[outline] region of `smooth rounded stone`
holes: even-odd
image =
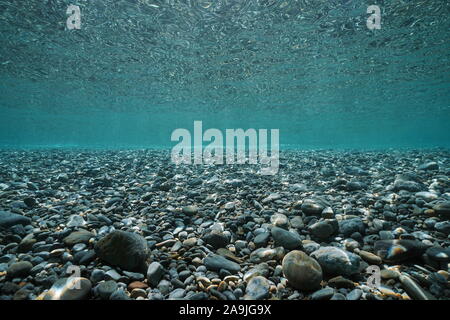
[[[380,276],[381,278],[386,280],[393,279],[398,279],[400,275],[400,274],[398,271],[389,269],[384,269],[380,271]]]
[[[278,260],[282,258],[284,254],[284,250],[283,247],[277,247],[275,248],[260,248],[253,251],[250,255],[249,261],[253,263],[259,263],[271,260]]]
[[[363,291],[357,288],[356,288],[347,294],[346,299],[347,300],[359,300],[361,297],[363,293]]]
[[[365,234],[365,227],[364,223],[361,218],[355,218],[347,219],[339,221],[339,231],[346,237],[350,237],[353,233],[358,232],[361,234]]]
[[[146,290],[140,288],[136,288],[131,291],[130,296],[133,299],[140,299],[145,298],[147,297],[147,293]]]
[[[148,256],[148,248],[147,241],[141,236],[135,233],[115,230],[97,242],[94,248],[97,255],[100,259],[111,265],[119,267],[128,271],[139,271],[143,272],[146,268],[146,260]]]
[[[144,289],[144,290],[148,288],[148,285],[146,283],[139,281],[134,281],[130,283],[127,288],[128,288],[128,292],[129,290],[130,292],[135,289]]]
[[[425,163],[419,166],[418,169],[421,170],[439,170],[439,166],[437,162],[431,161],[426,163]]]
[[[231,273],[235,273],[239,271],[241,269],[240,265],[232,261],[231,261],[220,255],[213,254],[209,254],[208,256],[204,258],[203,262],[207,269],[213,271],[219,271],[220,269],[224,269],[230,271]]]
[[[331,207],[327,207],[322,211],[321,216],[326,219],[332,219],[334,216],[334,212],[332,208]]]
[[[311,257],[315,258],[322,268],[323,272],[327,274],[335,275],[350,276],[358,272],[360,267],[361,258],[357,255],[342,249],[335,247],[322,247],[312,253],[311,252]]]
[[[304,223],[302,218],[299,216],[295,216],[290,220],[290,224],[292,228],[298,229],[302,229],[304,227]]]
[[[188,247],[192,247],[196,245],[198,239],[194,237],[186,239],[183,242],[183,246]]]
[[[165,273],[164,268],[160,263],[156,262],[152,262],[149,266],[147,272],[147,280],[150,286],[155,287],[156,287],[164,274]]]
[[[378,256],[370,252],[362,250],[359,250],[357,253],[362,259],[370,264],[374,265],[378,265],[382,263],[382,259]]]
[[[300,237],[296,234],[294,233],[278,227],[272,227],[271,232],[271,234],[274,240],[274,245],[278,247],[279,246],[280,246],[288,250],[292,250],[296,249],[301,248],[301,241]]]
[[[443,262],[450,262],[450,248],[445,248],[434,246],[435,247],[431,247],[426,250],[426,253],[428,257],[433,260]]]
[[[30,251],[31,250],[33,246],[37,241],[34,237],[34,234],[29,234],[23,238],[19,244],[17,250],[17,252],[21,253]]]
[[[37,205],[36,199],[32,197],[27,197],[23,199],[23,201],[27,207],[31,208]]]
[[[263,233],[259,233],[253,240],[254,243],[257,249],[258,248],[265,247],[268,243],[270,237],[270,233],[268,232],[261,232]]]
[[[112,280],[108,280],[100,283],[99,284],[96,289],[97,293],[102,299],[107,300],[110,298],[111,294],[115,292],[117,290],[118,286],[116,282]]]
[[[180,288],[176,288],[178,289],[173,290],[169,295],[168,299],[171,300],[176,300],[181,299],[185,296],[186,292],[185,289]]]
[[[344,296],[342,293],[335,293],[331,298],[330,300],[346,300],[345,294]]]
[[[321,215],[322,211],[326,208],[321,204],[317,203],[315,200],[311,199],[305,199],[302,204],[301,207],[302,212],[306,215]]]
[[[334,231],[333,227],[328,222],[324,221],[320,221],[315,223],[309,227],[309,232],[310,230],[311,235],[322,240],[323,240],[327,239],[333,235]]]
[[[123,274],[132,280],[143,281],[145,277],[144,274],[135,272],[123,271]]]
[[[289,225],[289,221],[286,215],[280,213],[276,213],[270,217],[271,224],[272,224],[277,227],[283,228],[287,228]]]
[[[84,230],[79,230],[81,231],[75,231],[63,239],[63,242],[68,246],[72,246],[79,243],[88,243],[89,239],[93,237],[95,235],[88,231]]]
[[[182,208],[182,212],[187,215],[190,216],[196,215],[198,212],[198,207],[193,205],[189,205]]]
[[[328,300],[334,295],[335,291],[333,288],[329,287],[325,287],[325,288],[319,290],[315,292],[311,295],[311,300]]]
[[[104,280],[105,276],[105,271],[101,269],[95,269],[91,272],[90,281],[95,284],[99,282],[103,280]]]
[[[437,215],[441,216],[441,218],[446,219],[450,219],[450,201],[446,201],[444,202],[440,202],[433,206],[433,209]]]
[[[84,220],[82,216],[78,215],[71,215],[67,223],[67,227],[81,227],[85,225],[86,225],[86,221]]]
[[[359,181],[353,180],[352,181],[348,181],[345,186],[345,190],[350,191],[356,191],[360,190],[368,188],[366,187],[368,186],[364,183]]]
[[[131,299],[122,288],[120,288],[118,289],[110,295],[109,300],[131,300]]]
[[[450,221],[443,221],[435,224],[434,227],[436,230],[437,231],[442,233],[446,235],[449,235],[450,233]]]
[[[397,175],[393,185],[393,190],[398,192],[399,191],[403,190],[411,192],[418,192],[423,190],[424,188],[425,187],[418,182],[417,181],[413,181],[417,179],[416,177],[409,174],[400,174],[398,175]]]
[[[167,295],[171,290],[171,283],[168,281],[164,279],[160,281],[157,287],[157,289],[162,293],[160,294]]]
[[[268,281],[265,277],[261,276],[256,276],[251,278],[247,285],[245,293],[244,300],[259,300],[264,299],[268,297],[270,293],[269,291],[270,287],[270,285]]]
[[[303,250],[305,253],[309,255],[313,252],[319,249],[321,245],[313,241],[307,241],[309,242],[303,241],[302,246],[303,246]]]
[[[415,193],[415,197],[418,198],[422,199],[426,202],[430,202],[437,199],[438,197],[438,195],[434,193],[426,191],[422,191],[424,192],[419,192]]]
[[[261,263],[252,268],[245,273],[243,279],[247,282],[252,278],[256,276],[260,276],[267,277],[269,276],[270,270],[269,266],[267,263],[263,262],[264,263]]]
[[[406,274],[401,274],[399,278],[400,282],[401,282],[402,286],[408,295],[409,296],[413,299],[418,300],[436,300],[436,298],[434,297],[428,292],[422,288],[419,284]]]
[[[232,211],[235,210],[235,203],[233,202],[228,202],[224,205],[224,209],[228,211]]]
[[[328,285],[331,287],[340,289],[339,288],[353,289],[355,287],[355,283],[352,281],[341,276],[338,276],[328,280]]]
[[[224,248],[221,248],[217,249],[216,253],[228,259],[240,264],[241,262],[242,264],[242,259],[239,258],[233,254],[230,250]]]
[[[56,281],[50,289],[44,296],[44,300],[83,300],[89,297],[91,291],[92,285],[88,279],[80,277],[71,277],[67,278],[63,278]]]
[[[72,248],[72,250],[76,252],[80,251],[84,251],[82,250],[86,249],[87,245],[84,243],[79,243],[75,245]]]
[[[283,273],[288,280],[288,283],[296,289],[308,291],[317,289],[319,287],[322,280],[322,269],[318,262],[303,252],[298,250],[294,250],[285,255],[283,259],[282,264]]]
[[[79,260],[79,264],[82,265],[87,265],[91,262],[95,260],[96,256],[96,254],[94,250],[88,250]]]
[[[20,224],[25,226],[31,224],[31,219],[25,216],[5,211],[0,211],[0,227],[7,228],[8,228],[12,226]]]
[[[392,232],[393,231],[389,231],[383,230],[384,231],[380,231],[379,234],[380,240],[393,240],[395,238]]]
[[[25,277],[30,273],[30,271],[33,267],[33,266],[30,262],[26,261],[19,261],[21,262],[16,262],[10,265],[7,270],[7,274],[8,278]]]
[[[375,242],[374,246],[374,250],[377,255],[387,262],[400,262],[409,259],[417,257],[422,255],[428,247],[420,241],[414,240],[406,240],[380,240]]]
[[[203,239],[206,243],[210,245],[215,249],[224,248],[229,244],[229,240],[227,236],[225,234],[217,232],[211,232],[203,237]]]

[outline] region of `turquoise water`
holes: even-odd
[[[170,140],[170,133],[177,128],[193,129],[193,120],[202,120],[204,128],[254,128],[279,129],[281,147],[306,148],[422,148],[450,146],[450,1],[375,1],[338,0],[334,1],[210,0],[48,1],[0,0],[0,145],[4,147],[68,147],[113,148],[168,147],[175,145]],[[66,9],[72,3],[81,9],[81,30],[68,30]],[[369,30],[366,23],[370,15],[366,12],[368,5],[378,5],[381,10],[381,30]]]

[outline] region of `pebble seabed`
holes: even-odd
[[[279,173],[272,176],[258,175],[258,165],[172,165],[169,150],[96,151],[60,150],[0,151],[0,300],[65,299],[235,300],[250,299],[295,300],[370,300],[449,299],[450,168],[449,151],[445,149],[421,150],[394,150],[365,152],[343,151],[281,151]],[[366,272],[369,266],[381,270],[379,276]]]

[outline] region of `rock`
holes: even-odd
[[[412,299],[419,300],[436,300],[436,298],[431,295],[431,294],[427,292],[418,284],[407,275],[405,274],[401,274],[399,278],[400,282],[401,282],[402,286],[406,292]]]
[[[450,233],[450,221],[443,221],[435,224],[434,227],[436,230],[437,231],[442,233],[446,235],[449,235]]]
[[[365,251],[363,250],[359,250],[357,253],[362,259],[372,265],[378,265],[382,263],[382,259],[378,256],[370,252]]]
[[[400,275],[399,271],[387,269],[384,269],[380,271],[380,276],[381,278],[386,280],[393,279],[398,279]]]
[[[214,231],[204,236],[203,239],[206,243],[210,245],[215,249],[221,248],[225,248],[229,243],[229,240],[227,236],[220,232],[214,232]]]
[[[380,240],[375,242],[374,246],[374,250],[378,256],[382,258],[385,262],[400,262],[409,259],[417,257],[423,254],[428,247],[421,242],[416,240]]]
[[[25,216],[5,211],[0,211],[0,227],[7,228],[16,225],[20,224],[25,226],[31,224],[31,219]]]
[[[97,287],[97,292],[101,299],[108,300],[113,293],[117,290],[118,286],[116,282],[112,280],[108,280],[108,281],[101,282]]]
[[[418,198],[422,199],[426,202],[430,202],[437,199],[438,197],[435,193],[424,191],[423,192],[419,192],[415,193],[415,197]]]
[[[302,212],[306,215],[321,215],[322,211],[326,208],[321,204],[320,204],[316,201],[312,199],[305,199],[302,204],[301,207]]]
[[[350,237],[353,233],[358,232],[361,234],[365,234],[365,226],[361,218],[350,218],[352,219],[347,219],[339,221],[339,231],[346,237]]]
[[[182,212],[187,215],[190,216],[196,215],[198,212],[198,208],[196,206],[190,205],[191,206],[186,206],[182,208]]]
[[[22,253],[27,252],[31,250],[33,246],[37,241],[34,237],[34,234],[29,234],[23,238],[19,244],[17,251],[20,253]]]
[[[417,181],[413,181],[418,179],[414,176],[410,174],[401,174],[396,177],[395,182],[394,180],[393,190],[399,192],[397,191],[405,190],[411,192],[418,192],[424,189],[424,186]]]
[[[265,277],[261,276],[256,276],[251,278],[247,285],[246,290],[246,294],[244,297],[245,300],[260,300],[264,299],[268,297],[270,293],[269,291],[270,287],[270,285],[268,281]]]
[[[280,246],[288,250],[293,250],[299,248],[301,248],[301,240],[298,235],[294,233],[278,227],[272,227],[271,233],[274,240],[275,246]]]
[[[428,257],[433,260],[443,262],[450,262],[450,248],[445,248],[434,246],[435,247],[431,247],[426,250],[426,253]]]
[[[444,202],[440,202],[433,206],[433,209],[436,213],[438,215],[442,218],[445,219],[450,219],[450,201],[446,201]],[[1,226],[1,222],[0,221],[0,224]],[[1,221],[1,217],[0,220]]]
[[[85,225],[86,225],[86,221],[84,220],[82,216],[76,215],[71,215],[67,223],[67,227],[81,227]]]
[[[204,258],[203,262],[207,269],[210,270],[215,271],[219,271],[220,269],[224,269],[230,271],[231,273],[235,273],[239,271],[240,271],[241,267],[236,263],[225,258],[219,255],[213,254],[209,254],[208,256]]]
[[[347,294],[346,300],[359,300],[361,298],[363,291],[357,288],[356,288],[351,291],[351,292]]]
[[[334,289],[329,287],[325,287],[325,288],[319,290],[315,292],[311,295],[311,300],[329,300],[334,294]]]
[[[359,270],[361,260],[359,256],[345,250],[338,248],[328,246],[330,247],[322,247],[312,253],[311,257],[315,258],[322,268],[323,272],[327,274],[335,275],[350,276],[358,272]]]
[[[299,216],[294,216],[290,221],[291,227],[297,229],[302,229],[304,226],[303,219]]]
[[[90,238],[94,237],[94,234],[85,230],[81,230],[79,231],[75,231],[73,232],[68,236],[63,239],[63,242],[68,246],[72,246],[79,243],[86,243],[88,242]]]
[[[273,215],[272,215],[270,219],[271,222],[274,226],[282,228],[287,228],[289,224],[289,221],[286,215],[278,213],[277,213]]]
[[[135,233],[122,231],[113,231],[98,241],[94,248],[97,255],[100,259],[111,265],[119,267],[128,271],[133,271],[142,272],[147,269],[146,260],[148,256],[148,248],[146,240],[141,236]]]
[[[250,257],[249,261],[253,263],[259,263],[271,260],[278,260],[282,258],[284,254],[284,250],[283,247],[279,247],[275,248],[261,248],[254,250],[250,255]]]
[[[270,269],[268,264],[264,262],[257,265],[246,272],[243,277],[244,281],[249,282],[251,278],[257,276],[268,277],[269,275]]]
[[[257,249],[258,248],[264,247],[266,246],[268,242],[270,237],[270,233],[268,232],[263,232],[259,234],[253,239],[253,241]]]
[[[327,239],[333,235],[334,231],[333,227],[328,223],[325,221],[321,221],[316,223],[315,223],[309,227],[309,230],[312,236],[322,240],[326,240]]]
[[[340,289],[339,288],[353,289],[355,287],[355,283],[352,281],[341,276],[338,276],[328,280],[328,285],[331,287]]]
[[[8,278],[19,278],[28,276],[29,273],[33,266],[30,262],[26,261],[19,261],[21,262],[16,262],[10,265],[7,270],[7,274]]]
[[[433,162],[428,162],[423,164],[418,167],[419,170],[439,170],[439,166],[437,162],[435,162],[431,161]]]
[[[288,283],[296,289],[308,291],[317,289],[319,287],[322,280],[322,269],[318,262],[301,251],[296,250],[290,252],[283,258],[282,265],[283,272],[285,276],[288,280]]]
[[[164,274],[164,269],[162,265],[160,263],[156,262],[152,262],[149,266],[147,272],[147,280],[150,286],[155,287],[156,287]]]
[[[131,300],[131,298],[127,295],[123,289],[119,288],[113,293],[111,295],[109,299],[112,300]]]
[[[32,197],[27,197],[23,199],[23,202],[30,208],[32,208],[37,205],[36,199]]]
[[[71,277],[67,278],[63,278],[56,281],[50,289],[45,295],[43,300],[83,300],[89,297],[92,286],[91,282],[88,279],[79,277]]]

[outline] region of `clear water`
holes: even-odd
[[[193,128],[193,120],[202,120],[205,128],[280,128],[280,142],[284,147],[307,148],[450,147],[450,141],[450,14],[450,2],[446,0],[393,0],[389,1],[331,0],[124,0],[119,1],[51,0],[0,0],[0,146],[37,147],[41,146],[120,148],[171,146],[170,135],[175,128]],[[369,30],[366,26],[368,5],[378,5],[381,9],[381,30]],[[81,7],[81,30],[68,30],[66,9],[71,4]]]

